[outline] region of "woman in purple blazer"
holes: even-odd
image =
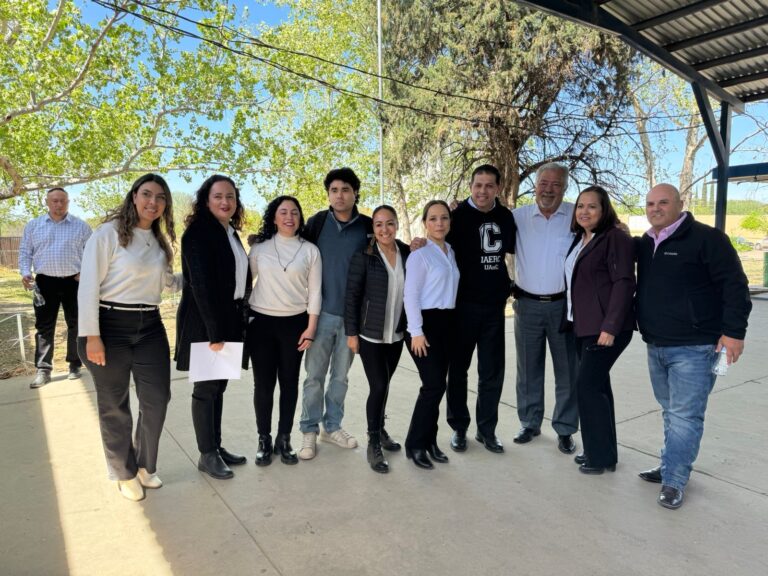
[[[579,366],[577,380],[578,403],[584,452],[575,458],[581,472],[587,474],[602,474],[605,470],[614,471],[617,460],[617,446],[614,407],[609,371],[631,340],[635,324],[633,297],[635,291],[634,246],[632,238],[618,226],[619,221],[606,190],[599,186],[590,186],[582,191],[577,198],[571,228],[576,236],[566,259],[565,272],[567,287],[567,326],[573,329],[576,337]]]

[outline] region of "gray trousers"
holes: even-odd
[[[539,430],[542,424],[544,413],[545,356],[548,342],[554,368],[555,384],[555,405],[552,418],[552,426],[558,435],[568,435],[578,432],[578,410],[576,385],[577,369],[577,360],[575,338],[571,332],[560,332],[566,304],[565,299],[552,302],[542,302],[527,298],[521,298],[514,301],[515,320],[514,326],[517,362],[517,377],[516,384],[518,417],[523,427]]]

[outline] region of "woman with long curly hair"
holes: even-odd
[[[321,305],[322,266],[318,247],[299,236],[305,224],[299,200],[290,196],[279,196],[270,202],[265,211],[260,232],[248,239],[252,247],[249,256],[251,272],[255,283],[249,302],[252,320],[248,328],[247,342],[254,368],[254,401],[259,439],[256,465],[263,466],[270,465],[273,452],[279,453],[284,464],[296,464],[299,460],[291,445],[290,438],[297,403],[300,366],[304,351],[310,347],[314,339]],[[276,380],[280,385],[279,421],[277,438],[273,445],[271,433],[271,421]]]
[[[213,175],[204,181],[196,193],[192,210],[185,220],[186,228],[181,240],[184,285],[177,315],[176,361],[178,370],[189,371],[191,343],[207,342],[210,349],[215,352],[222,350],[226,342],[244,342],[246,319],[245,312],[251,284],[247,255],[236,232],[242,228],[244,213],[239,191],[233,180],[224,175]],[[223,396],[228,384],[227,380],[195,381],[192,396],[192,416],[199,453],[198,469],[217,479],[231,479],[235,474],[228,466],[246,463],[246,457],[228,451],[222,445],[222,432]],[[247,356],[243,353],[243,368],[247,368]]]
[[[159,311],[162,289],[177,287],[177,279],[171,274],[172,246],[175,241],[171,193],[164,179],[156,174],[146,174],[135,181],[121,206],[108,215],[103,224],[93,234],[85,246],[78,297],[79,315],[78,353],[92,375],[96,390],[100,429],[110,478],[116,481],[121,494],[132,501],[144,499],[144,488],[160,488],[162,483],[156,472],[159,441],[170,396],[169,342]],[[139,408],[135,436],[131,439],[133,426],[129,400],[130,376],[134,379]]]

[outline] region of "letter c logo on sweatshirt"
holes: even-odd
[[[502,248],[501,231],[499,226],[496,223],[491,222],[487,223],[483,223],[479,229],[482,241],[482,248],[485,253],[496,253],[500,252]],[[495,239],[491,236],[494,235]]]

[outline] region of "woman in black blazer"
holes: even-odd
[[[382,205],[375,209],[372,217],[374,238],[364,251],[353,256],[348,273],[345,308],[345,327],[348,345],[352,352],[360,354],[370,389],[366,407],[368,430],[367,460],[374,471],[384,474],[390,470],[382,452],[382,448],[391,451],[401,450],[400,444],[391,439],[384,427],[384,416],[390,381],[398,364],[402,351],[406,321],[403,300],[405,264],[410,249],[395,238],[398,227],[397,214],[392,206]]]
[[[606,190],[599,186],[590,186],[581,192],[576,201],[571,228],[577,235],[565,261],[568,304],[567,308],[568,322],[576,336],[579,365],[576,383],[584,453],[575,458],[581,472],[587,474],[602,474],[605,470],[614,471],[617,460],[617,446],[614,407],[609,371],[631,340],[635,322],[633,303],[635,287],[634,262],[634,246],[632,238],[619,227],[619,221]]]
[[[191,343],[208,342],[211,350],[219,352],[226,342],[243,342],[245,337],[247,301],[251,288],[251,278],[246,253],[237,234],[242,227],[244,212],[238,189],[230,178],[220,175],[214,175],[207,179],[197,192],[191,213],[185,221],[187,227],[182,237],[182,269],[184,282],[181,300],[177,314],[176,362],[178,370],[189,371]],[[197,468],[216,479],[228,479],[234,475],[228,465],[245,464],[245,457],[227,451],[221,444],[221,425],[224,393],[228,380],[195,381],[192,397],[192,415],[200,457]],[[244,353],[243,368],[247,368],[247,361]]]

